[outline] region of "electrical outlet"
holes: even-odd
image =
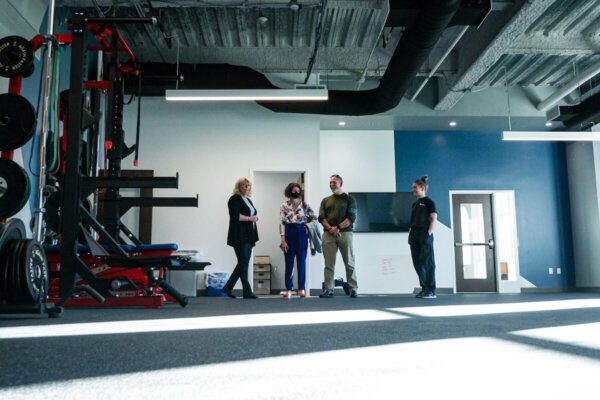
[[[553,267],[549,267],[548,272],[548,273],[552,275],[554,272]]]
[[[561,268],[559,267],[556,268],[556,273],[559,274],[561,274]]]

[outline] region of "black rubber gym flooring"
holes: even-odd
[[[257,300],[218,298],[192,298],[187,308],[172,305],[159,309],[66,309],[62,318],[0,315],[0,398],[71,398],[84,389],[86,398],[142,398],[150,395],[173,398],[260,398],[271,399],[358,398],[393,391],[392,398],[401,398],[405,395],[449,395],[459,387],[462,398],[476,398],[486,387],[487,398],[533,393],[551,398],[597,387],[593,378],[600,372],[600,294],[562,293],[506,295],[493,294],[441,295],[435,300],[416,299],[411,295],[370,296],[362,294],[357,300],[340,295],[332,299],[263,297]]]

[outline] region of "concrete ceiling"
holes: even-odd
[[[376,87],[404,30],[403,26],[391,27],[385,25],[396,2],[381,0],[327,0],[319,25],[322,0],[213,0],[209,1],[193,0],[58,0],[58,6],[83,10],[88,13],[121,16],[158,16],[161,24],[153,26],[129,25],[121,30],[140,62],[218,64],[223,63],[246,66],[264,74],[277,86],[288,87],[305,81],[311,57],[315,51],[319,26],[321,34],[309,82],[326,84],[330,89],[358,90]],[[449,118],[464,118],[465,125],[482,117],[495,117],[499,121],[488,128],[505,129],[506,118],[513,117],[518,120],[530,118],[534,127],[544,121],[545,113],[537,108],[540,102],[600,62],[600,0],[503,0],[491,2],[491,11],[479,27],[454,26],[446,30],[398,107],[384,114],[363,119],[363,125],[387,126],[392,129],[415,126],[430,129]],[[593,75],[561,101],[577,103],[596,93],[600,80]],[[327,129],[338,129],[336,117],[322,117],[322,126]],[[487,3],[483,0],[464,0],[462,4],[473,3]],[[470,97],[478,99],[485,97],[486,101],[468,101]],[[520,98],[510,107],[511,96]],[[429,76],[422,92],[421,83]]]

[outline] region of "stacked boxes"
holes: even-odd
[[[253,286],[253,290],[255,294],[260,295],[267,295],[271,294],[271,265],[269,256],[255,256],[254,259]]]

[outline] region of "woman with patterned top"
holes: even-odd
[[[282,292],[282,296],[286,298],[291,298],[293,286],[293,278],[294,260],[296,260],[298,275],[298,295],[305,298],[306,292],[305,288],[306,276],[306,260],[308,244],[308,237],[306,223],[317,217],[315,213],[307,203],[303,201],[303,191],[300,185],[295,182],[291,182],[285,189],[283,194],[289,199],[282,203],[280,212],[281,220],[280,228],[281,242],[280,247],[285,256],[285,281],[286,291]]]

